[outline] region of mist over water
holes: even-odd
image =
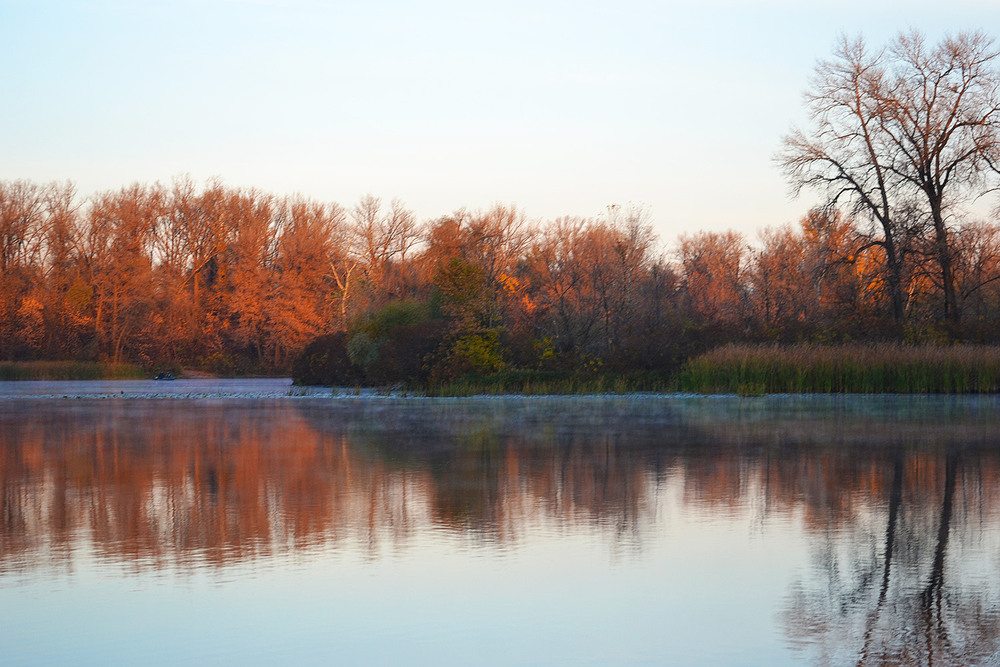
[[[990,397],[610,397],[450,399],[292,396],[286,382],[247,381],[201,389],[125,387],[126,383],[45,383],[48,387],[0,386],[0,633],[11,664],[173,663],[184,660],[249,663],[432,664],[705,664],[988,663],[1000,654],[1000,402]]]

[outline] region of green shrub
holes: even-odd
[[[292,369],[293,383],[301,385],[317,385],[348,386],[359,384],[362,377],[360,369],[352,364],[347,354],[347,332],[337,332],[319,337],[310,342],[293,362]]]
[[[293,380],[298,384],[316,384],[346,386],[380,386],[400,384],[420,385],[426,382],[428,375],[428,359],[439,346],[442,338],[443,323],[433,316],[433,310],[428,303],[417,301],[395,301],[353,323],[348,331],[321,336],[310,343],[293,363]]]

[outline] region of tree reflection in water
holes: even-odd
[[[842,472],[848,484],[830,490],[833,494],[862,493],[862,499],[849,516],[832,520],[819,531],[813,572],[794,583],[783,618],[789,638],[820,664],[909,665],[960,665],[992,663],[1000,654],[1000,590],[997,575],[998,468],[996,452],[947,441],[896,446]]]
[[[612,543],[632,542],[655,521],[652,504],[661,453],[654,437],[631,438],[613,403],[589,418],[604,426],[580,432],[548,422],[548,411],[514,414],[481,406],[397,405],[377,400],[331,404],[316,401],[199,403],[180,400],[58,403],[5,403],[0,419],[0,489],[3,504],[0,569],[65,563],[81,540],[92,542],[97,553],[109,561],[182,568],[266,556],[346,541],[376,557],[386,549],[400,548],[415,534],[428,529],[452,531],[458,537],[505,547],[526,532],[543,526],[588,527],[608,534]]]
[[[795,574],[779,620],[791,645],[819,664],[964,664],[989,661],[1000,652],[1000,579],[996,563],[1000,517],[1000,438],[994,431],[998,409],[993,403],[827,399],[736,400],[574,398],[436,401],[374,398],[354,401],[5,401],[0,408],[0,574],[71,566],[85,548],[111,564],[181,570],[275,557],[339,545],[378,558],[427,531],[445,531],[479,549],[507,549],[535,535],[592,531],[617,549],[637,549],[666,532],[661,515],[667,494],[684,512],[710,520],[721,515],[793,526],[813,548],[813,569]]]

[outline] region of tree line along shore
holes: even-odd
[[[10,377],[41,373],[38,361],[79,363],[75,374],[124,373],[122,363],[148,371],[194,369],[222,376],[292,374],[299,383],[417,387],[431,392],[681,390],[806,391],[997,391],[989,371],[1000,335],[1000,229],[995,216],[968,213],[1000,185],[1000,76],[995,42],[983,33],[959,33],[930,45],[919,33],[903,33],[880,49],[844,37],[830,58],[819,63],[805,93],[810,123],[784,137],[775,159],[793,188],[818,197],[795,225],[769,227],[753,237],[734,232],[694,231],[666,245],[654,235],[650,212],[640,205],[614,205],[598,216],[532,220],[513,205],[497,204],[419,222],[403,202],[367,195],[351,206],[179,177],[168,185],[138,183],[81,198],[71,183],[0,182],[0,356]]]
[[[455,397],[478,395],[542,395],[664,393],[736,394],[749,397],[767,394],[824,393],[987,394],[1000,393],[1000,346],[968,345],[907,345],[881,343],[867,344],[811,345],[807,344],[723,345],[691,358],[670,374],[651,372],[604,372],[593,369],[538,370],[510,368],[487,374],[468,373],[460,377],[436,382],[410,382],[378,386],[391,394]],[[94,380],[149,379],[151,371],[136,364],[121,363],[36,361],[32,362],[0,362],[0,380]],[[361,390],[360,380],[349,386],[347,377],[298,377],[299,384],[337,384],[341,388]],[[315,363],[306,373],[317,371]]]

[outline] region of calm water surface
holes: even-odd
[[[7,664],[543,664],[709,664],[713,665],[850,664],[999,664],[1000,657],[1000,401],[991,397],[769,397],[765,398],[621,397],[454,399],[330,396],[328,391],[298,392],[279,380],[236,382],[0,383],[0,663]]]

